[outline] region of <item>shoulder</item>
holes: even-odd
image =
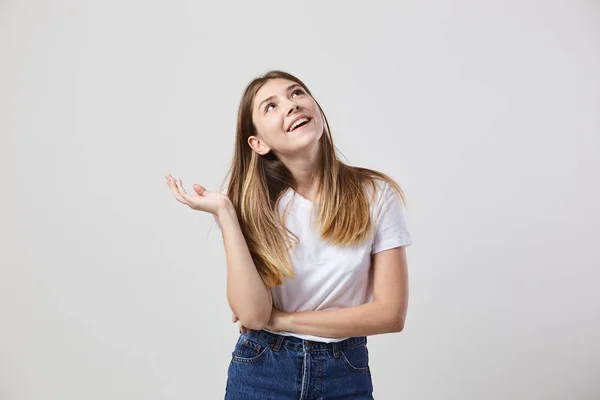
[[[400,186],[398,184],[391,176],[383,172],[368,168],[360,167],[353,167],[353,174],[360,175],[366,195],[372,205],[374,205],[381,201],[381,199],[392,194],[398,190],[401,192]]]
[[[376,207],[380,205],[384,198],[388,197],[391,193],[393,194],[394,190],[392,186],[385,180],[380,178],[373,178],[368,180],[365,184],[365,192],[370,203],[372,207]]]

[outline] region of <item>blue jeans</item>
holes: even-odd
[[[227,373],[225,400],[349,400],[373,399],[372,393],[373,389],[370,370],[366,336],[348,338],[340,342],[329,343],[310,341],[291,336],[284,336],[261,330],[254,330],[249,333],[241,333],[235,346]]]

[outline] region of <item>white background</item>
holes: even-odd
[[[376,399],[525,399],[599,399],[600,358],[599,153],[600,131],[600,3],[593,1],[355,1],[269,2],[3,0],[0,4],[0,166],[2,173],[0,279],[0,400],[222,399],[228,365],[238,332],[226,300],[226,268],[222,238],[211,217],[178,203],[164,181],[165,172],[180,178],[189,192],[195,182],[217,191],[231,162],[237,108],[244,86],[253,78],[273,68],[288,71],[303,80],[326,111],[336,145],[349,164],[381,170],[398,180],[408,199],[407,219],[415,244],[408,248],[411,302],[404,332],[368,337]]]

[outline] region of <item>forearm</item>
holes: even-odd
[[[307,311],[291,313],[286,313],[282,320],[280,329],[286,331],[335,338],[374,335],[401,331],[404,321],[400,314],[379,301],[374,301],[357,306],[332,310]]]
[[[270,295],[270,289],[265,286],[256,268],[241,229],[235,210],[232,205],[222,210],[217,217],[220,225],[226,254],[227,272],[227,299],[232,310],[245,327],[252,329],[261,329],[269,320],[272,307],[272,301]]]

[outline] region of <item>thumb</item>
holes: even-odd
[[[206,189],[201,185],[197,184],[194,184],[193,187],[194,191],[199,195],[202,196],[204,193]]]

